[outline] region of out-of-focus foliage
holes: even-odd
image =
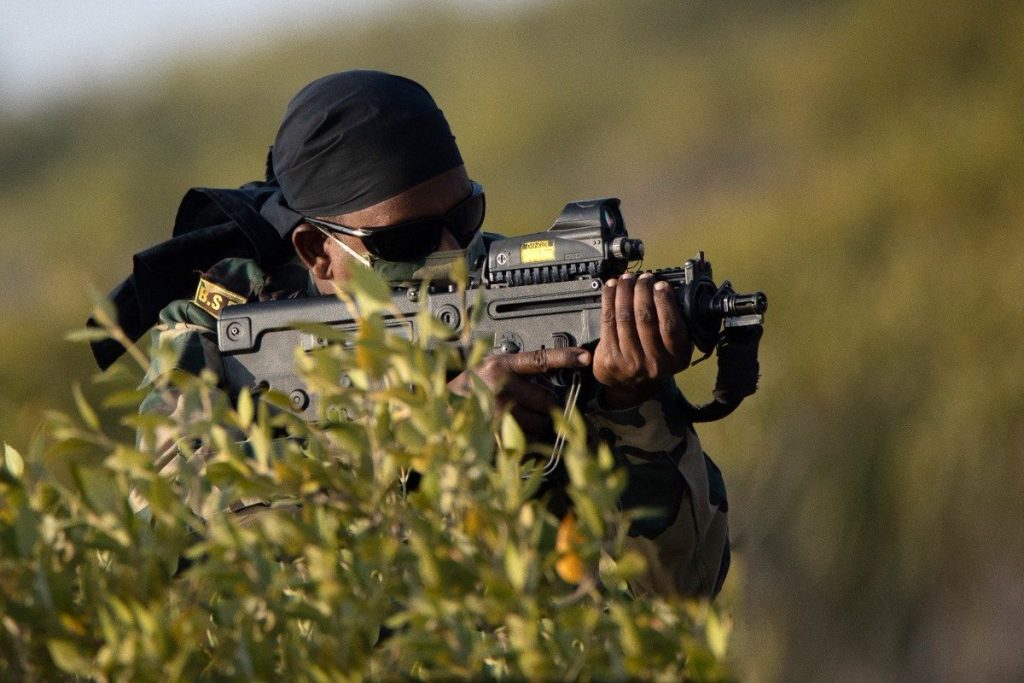
[[[634,599],[625,582],[644,571],[643,557],[621,549],[630,522],[615,510],[625,480],[610,451],[588,452],[582,418],[561,424],[569,440],[564,455],[575,512],[560,522],[547,509],[540,491],[542,461],[526,457],[528,445],[515,420],[497,410],[494,396],[481,381],[467,398],[450,396],[445,375],[450,353],[429,330],[448,335],[424,310],[417,343],[387,333],[379,311],[361,321],[352,349],[341,343],[300,361],[303,374],[320,397],[318,423],[307,423],[285,410],[287,396],[255,399],[244,390],[234,405],[204,377],[167,377],[164,385],[184,398],[176,419],[116,410],[150,442],[157,428],[179,449],[170,462],[178,477],[156,473],[160,450],[112,439],[102,428],[96,409],[78,392],[78,417],[53,415],[37,448],[63,462],[68,484],[41,471],[38,454],[28,464],[14,448],[0,456],[0,679],[50,681],[75,675],[96,680],[181,680],[308,681],[415,678],[722,680],[729,624],[705,603]],[[226,508],[240,500],[271,505],[256,517],[234,516]],[[380,309],[390,295],[382,281],[383,297],[356,289],[360,310]],[[410,470],[421,474],[417,487],[407,484]],[[125,403],[112,392],[106,402]]]
[[[570,198],[619,195],[631,233],[648,241],[649,266],[676,265],[700,248],[738,288],[764,288],[772,301],[762,348],[763,390],[727,421],[703,428],[702,441],[726,472],[736,554],[726,599],[738,605],[733,646],[743,677],[756,680],[902,678],[1018,678],[1024,675],[1024,653],[1016,642],[1024,616],[1024,458],[1024,324],[1017,295],[1024,287],[1024,40],[1024,6],[1014,2],[840,0],[828,3],[753,1],[598,0],[536,4],[523,13],[463,16],[425,8],[372,24],[318,27],[205,70],[155,77],[151,89],[107,94],[0,124],[1,292],[0,431],[23,449],[44,405],[72,406],[67,378],[88,374],[88,358],[59,340],[90,308],[84,281],[105,291],[130,269],[129,254],[168,236],[177,201],[188,185],[235,185],[258,176],[285,101],[305,82],[330,70],[367,66],[394,70],[426,83],[448,115],[472,174],[488,188],[489,229],[519,233],[544,228]],[[694,400],[703,400],[713,380],[707,364],[682,374],[681,383]]]

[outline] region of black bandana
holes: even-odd
[[[298,214],[308,216],[329,216],[357,211],[380,202],[461,164],[462,159],[444,115],[425,88],[411,80],[377,71],[348,71],[323,77],[304,87],[289,103],[272,151],[273,173],[282,190],[282,204]]]

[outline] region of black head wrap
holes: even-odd
[[[296,224],[304,216],[330,216],[359,210],[380,202],[461,164],[462,159],[446,119],[426,89],[414,81],[382,72],[357,70],[338,73],[323,77],[304,87],[289,103],[272,150],[272,170],[283,196],[275,209],[289,209],[297,214],[293,219]]]

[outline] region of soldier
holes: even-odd
[[[375,71],[350,71],[327,76],[307,85],[289,103],[268,160],[268,180],[235,190],[193,190],[184,198],[176,223],[175,238],[158,249],[137,255],[135,273],[112,295],[132,336],[141,334],[160,305],[157,343],[169,339],[177,351],[176,366],[192,372],[220,367],[215,328],[219,310],[230,303],[327,294],[346,281],[354,262],[360,262],[395,280],[412,279],[433,263],[479,255],[494,236],[481,232],[484,213],[484,190],[470,179],[445,117],[426,90],[411,80]],[[640,593],[714,595],[720,589],[729,565],[725,489],[720,472],[702,450],[695,432],[684,416],[688,406],[672,377],[689,366],[693,347],[669,288],[652,276],[627,273],[603,284],[601,340],[592,353],[577,347],[488,357],[477,375],[500,396],[528,435],[551,430],[550,412],[557,404],[556,394],[536,377],[554,369],[590,367],[596,383],[582,410],[589,428],[607,442],[628,471],[629,483],[620,503],[624,509],[642,506],[658,510],[660,515],[633,523],[628,543],[648,560],[649,574],[634,587]],[[190,284],[174,280],[199,239],[205,240],[204,258],[235,256],[199,267],[205,271],[193,298],[166,303]],[[172,414],[183,409],[168,392],[152,392],[141,409]],[[453,392],[466,391],[465,373],[451,380]],[[244,515],[265,507],[257,500],[238,512]],[[167,368],[153,367],[146,381],[151,383]]]

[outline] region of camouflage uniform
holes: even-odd
[[[627,545],[642,554],[648,562],[649,574],[633,586],[639,593],[699,595],[715,595],[720,588],[729,566],[726,495],[722,476],[712,461],[704,454],[692,425],[679,419],[689,405],[675,384],[669,381],[659,393],[639,406],[614,411],[603,407],[596,391],[581,405],[591,431],[610,445],[618,461],[629,470],[628,486],[621,498],[622,508],[655,508],[659,514],[633,523]],[[194,301],[175,301],[163,310],[153,339],[154,351],[169,340],[175,352],[175,367],[197,374],[205,367],[222,376],[216,334],[215,309],[225,301],[200,300],[201,292]],[[289,263],[265,274],[252,260],[226,259],[202,276],[210,291],[226,290],[249,302],[317,295],[308,272],[299,263]],[[183,405],[173,392],[153,390],[144,401],[140,410],[182,417]],[[259,501],[242,501],[231,508],[244,515],[267,507]],[[165,369],[154,365],[143,383],[151,386]],[[168,442],[165,461],[171,464],[175,447]]]
[[[719,591],[729,566],[727,515],[728,506],[722,476],[718,468],[703,451],[692,425],[679,419],[689,405],[674,382],[669,382],[654,396],[638,406],[616,410],[603,409],[598,400],[591,400],[584,411],[586,421],[611,448],[617,459],[628,471],[628,484],[619,501],[623,509],[642,507],[655,509],[659,514],[633,522],[626,546],[639,552],[646,558],[649,569],[647,576],[632,585],[637,592],[659,594],[714,595]]]

